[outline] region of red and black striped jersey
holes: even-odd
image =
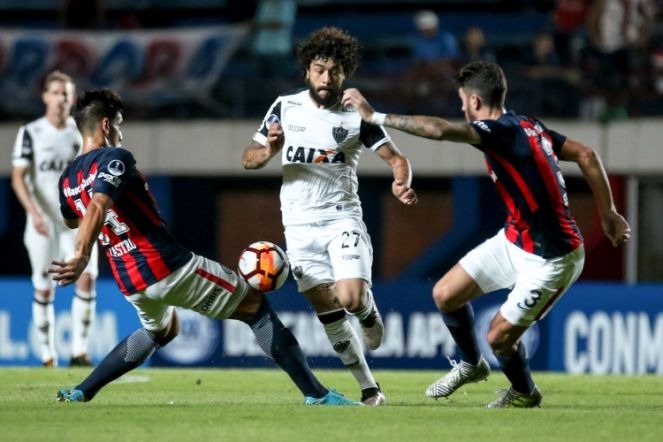
[[[505,227],[506,236],[509,241],[528,252],[547,258],[565,255],[583,244],[582,234],[570,212],[566,187],[557,157],[566,137],[545,127],[543,123],[532,117],[517,115],[509,110],[496,120],[479,120],[471,123],[481,137],[481,143],[475,146],[484,153],[488,171],[507,209],[508,214]]]
[[[121,291],[126,295],[137,292],[162,279],[190,260],[192,254],[177,242],[167,229],[158,209],[145,177],[136,169],[134,156],[124,148],[109,147],[93,150],[76,158],[64,171],[59,182],[60,211],[66,219],[83,218],[92,195],[97,192],[110,196],[114,202],[108,211],[99,239],[109,260],[114,277]]]

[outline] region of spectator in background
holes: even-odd
[[[645,50],[655,10],[655,6],[652,0],[594,0],[588,12],[587,26],[590,45],[584,68],[589,74],[590,81],[598,86],[597,94],[599,101],[604,100],[604,106],[594,106],[600,111],[598,115],[590,115],[605,120],[628,116],[626,111],[631,90],[637,87],[640,80],[636,74],[638,67],[645,64],[646,56]]]
[[[257,59],[260,77],[282,77],[295,72],[292,68],[292,30],[296,21],[297,5],[295,0],[262,0],[258,4],[253,24],[255,29],[253,44],[253,52]]]
[[[586,19],[591,0],[556,0],[552,18],[553,26],[553,34],[555,50],[559,57],[561,66],[566,67],[577,66],[579,62],[580,52],[585,45],[586,36],[585,27]]]
[[[439,28],[439,19],[435,12],[428,10],[422,10],[415,15],[414,19],[418,34],[414,41],[413,52],[414,50],[414,63],[418,65],[431,66],[437,65],[441,62],[454,62],[458,54],[458,45],[455,36],[449,32]]]
[[[560,59],[556,52],[552,35],[547,32],[539,32],[536,36],[530,49],[524,61],[525,66],[529,76],[537,78],[548,77],[560,74]]]
[[[477,26],[471,26],[467,28],[460,46],[460,64],[466,64],[470,62],[477,61],[496,62],[496,55],[492,48],[486,44],[485,34],[481,28]]]
[[[561,64],[559,57],[555,50],[553,35],[548,32],[544,31],[537,34],[523,60],[523,75],[527,81],[527,98],[531,111],[542,114],[552,114],[564,116],[576,116],[578,112],[577,97],[579,93],[577,86],[580,81],[576,71],[571,68],[564,68]]]
[[[432,113],[453,113],[452,107],[457,108],[454,103],[455,92],[448,81],[440,81],[440,78],[451,78],[455,70],[459,53],[457,41],[454,35],[447,31],[440,29],[438,17],[435,12],[428,10],[422,10],[415,14],[414,21],[417,30],[417,34],[413,42],[412,51],[413,55],[412,66],[401,86],[403,90],[403,104],[412,110],[416,109],[421,112]],[[435,100],[429,100],[428,96],[434,96],[440,98]]]

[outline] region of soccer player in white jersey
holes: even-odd
[[[383,340],[384,326],[371,291],[372,245],[363,220],[356,170],[361,151],[366,148],[374,152],[391,167],[393,174],[392,192],[403,204],[410,205],[417,203],[417,195],[410,186],[412,177],[409,162],[398,150],[382,127],[363,122],[355,109],[340,104],[344,79],[353,74],[358,64],[359,44],[357,40],[338,28],[326,27],[312,33],[298,48],[298,59],[308,87],[278,96],[242,157],[245,169],[259,169],[281,151],[283,179],[280,195],[282,216],[289,260],[300,292],[305,295],[316,311],[332,346],[345,366],[349,368],[362,390],[362,402],[367,405],[385,404],[385,397],[368,367],[360,340],[346,317],[346,311],[356,316],[362,328],[364,341],[369,349],[377,349]]]
[[[26,223],[24,241],[30,259],[34,292],[32,307],[33,322],[39,339],[42,364],[49,367],[58,365],[54,339],[54,284],[48,276],[47,270],[51,260],[69,258],[73,255],[76,232],[66,228],[59,211],[58,182],[61,173],[79,152],[83,140],[70,114],[75,94],[75,86],[70,76],[58,71],[52,71],[45,79],[42,98],[46,107],[45,116],[20,127],[13,150],[12,161],[13,166],[11,183],[16,196],[26,211]],[[72,321],[71,337],[72,343],[70,366],[88,366],[92,365],[87,353],[88,338],[95,311],[95,282],[98,272],[96,248],[85,272],[77,283],[71,309]]]

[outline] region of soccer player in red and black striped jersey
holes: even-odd
[[[577,279],[584,265],[584,252],[582,236],[570,212],[565,185],[558,161],[572,161],[578,164],[593,193],[601,218],[604,231],[614,246],[626,243],[630,235],[630,226],[616,210],[608,180],[599,156],[594,150],[548,128],[536,118],[516,114],[504,108],[507,84],[502,68],[493,63],[473,62],[461,68],[455,79],[467,123],[453,123],[438,117],[385,114],[376,112],[357,89],[345,90],[343,104],[358,109],[364,121],[397,129],[421,137],[470,144],[484,153],[488,171],[507,209],[508,215],[504,228],[466,255],[438,281],[433,290],[433,297],[460,351],[461,359],[448,374],[429,386],[425,394],[432,398],[447,397],[464,384],[486,379],[490,372],[489,365],[480,353],[474,333],[474,314],[469,301],[486,293],[505,288],[512,290],[492,321],[487,338],[503,372],[511,383],[488,408],[540,406],[543,396],[532,380],[525,348],[520,339],[529,326],[543,317]]]
[[[137,310],[143,326],[116,346],[84,381],[73,389],[58,391],[58,399],[62,401],[89,401],[108,383],[143,363],[156,349],[165,345],[177,336],[180,327],[175,306],[186,308],[212,318],[241,320],[251,327],[261,348],[286,372],[304,395],[306,405],[362,405],[322,386],[311,371],[297,341],[276,315],[263,293],[252,289],[237,273],[218,263],[189,251],[177,243],[167,229],[160,215],[145,178],[136,168],[136,162],[130,151],[121,147],[122,101],[109,88],[86,91],[77,101],[73,116],[83,138],[82,154],[63,172],[59,182],[60,210],[69,228],[78,228],[73,259],[66,261],[53,261],[50,272],[60,285],[70,284],[77,280],[87,265],[94,243],[98,239],[110,261],[114,277],[121,291]]]

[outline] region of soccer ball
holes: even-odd
[[[262,292],[269,292],[277,289],[283,285],[289,274],[289,264],[285,252],[278,246],[268,241],[259,241],[251,244],[242,251],[239,260],[239,273],[248,283],[253,288]]]

